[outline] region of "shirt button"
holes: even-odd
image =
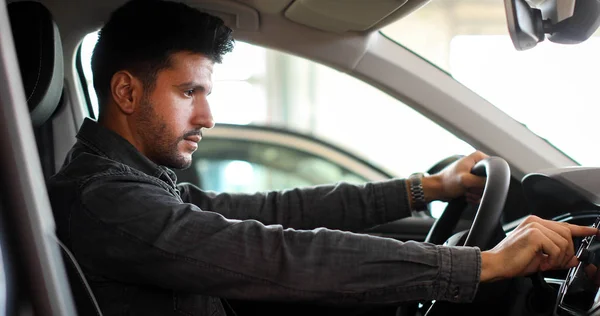
[[[458,299],[460,297],[459,293],[460,295],[460,288],[459,286],[455,286],[452,290],[451,295],[452,295],[454,299]]]

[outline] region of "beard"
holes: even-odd
[[[138,133],[144,143],[144,147],[146,151],[146,157],[156,164],[176,169],[184,169],[189,167],[192,163],[191,154],[188,156],[180,152],[178,148],[179,143],[191,132],[186,133],[180,137],[172,135],[164,119],[157,115],[151,102],[145,97],[141,106],[141,110],[138,119]]]

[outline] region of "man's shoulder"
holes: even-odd
[[[77,143],[68,154],[64,164],[58,172],[48,180],[48,187],[58,186],[66,182],[71,183],[76,183],[81,186],[95,179],[107,178],[112,176],[133,177],[131,178],[143,179],[147,177],[144,173],[133,168],[127,165],[91,151]]]

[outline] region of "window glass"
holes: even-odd
[[[85,91],[89,94],[92,108],[95,113],[90,113],[93,117],[97,117],[98,109],[98,101],[93,84],[93,74],[91,68],[91,59],[94,48],[97,40],[98,32],[92,32],[85,36],[82,42],[81,47],[81,59],[82,67],[85,78],[87,85],[88,91]]]
[[[194,160],[190,168],[176,171],[180,181],[192,182],[207,190],[222,192],[250,192],[287,189],[331,183],[335,183],[340,181],[359,184],[368,180],[321,157],[282,146],[248,141],[207,138],[203,141],[198,154],[194,155]]]
[[[384,28],[383,33],[449,73],[456,79],[543,138],[583,165],[600,165],[600,147],[591,145],[599,141],[600,125],[595,123],[600,113],[598,97],[595,87],[595,79],[600,70],[600,37],[598,32],[586,42],[578,45],[561,45],[545,41],[530,50],[520,52],[515,49],[508,34],[503,1],[481,0],[446,0],[431,2],[411,15]]]

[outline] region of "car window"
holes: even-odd
[[[382,29],[382,33],[448,72],[456,79],[478,94],[580,163],[588,165],[600,164],[600,150],[598,146],[590,145],[598,142],[600,135],[600,125],[596,124],[600,111],[595,79],[600,70],[600,62],[597,57],[600,53],[600,31],[587,41],[577,45],[559,45],[546,40],[531,50],[518,51],[514,48],[508,33],[503,1],[477,0],[446,0],[431,2],[409,16]],[[418,32],[410,32],[405,30],[421,30]]]
[[[275,127],[311,136],[334,145],[397,177],[406,177],[412,173],[426,171],[443,158],[457,154],[468,154],[474,150],[471,146],[402,102],[360,80],[326,66],[289,54],[237,41],[233,52],[225,56],[222,64],[215,65],[213,90],[209,99],[216,122],[243,125],[248,124]],[[94,102],[90,60],[97,36],[95,32],[87,35],[83,41],[81,60],[91,97]],[[236,164],[240,168],[249,169],[247,164]],[[434,209],[439,210],[443,208],[442,204]],[[231,162],[222,162],[225,166]],[[97,112],[97,105],[92,106]],[[259,184],[256,189],[263,189]]]
[[[323,157],[280,145],[243,140],[221,139],[215,139],[207,136],[202,142],[198,153],[194,156],[192,165],[188,169],[176,171],[179,181],[194,183],[206,190],[221,192],[241,192],[250,193],[260,191],[290,189],[296,187],[312,186],[329,183],[335,183],[340,181],[359,184],[370,180],[327,160]]]

